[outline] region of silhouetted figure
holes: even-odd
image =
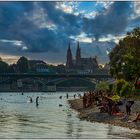
[[[66,95],[67,100],[69,97],[68,92]]]
[[[73,116],[70,114],[66,115],[69,116]]]
[[[24,95],[23,91],[22,94],[23,95]]]
[[[99,101],[99,100],[98,96],[95,96],[96,107],[97,105],[98,107]]]
[[[62,107],[64,105],[60,104],[59,103],[59,107]]]
[[[81,94],[78,94],[78,97],[81,98],[82,97]]]
[[[86,108],[87,98],[85,93],[84,92],[83,99],[83,108]]]
[[[33,101],[31,96],[30,98],[29,96],[30,100],[29,100],[31,104]]]
[[[76,94],[74,94],[74,99],[76,96]]]
[[[38,102],[39,96],[37,96],[36,101],[36,106],[40,105],[39,104]]]
[[[92,101],[91,92],[88,96],[88,103],[87,107],[93,106],[92,105]]]
[[[59,99],[62,99],[62,96],[60,96]]]
[[[131,113],[131,108],[134,103],[134,101],[127,101],[126,106],[126,111],[127,115],[130,115]]]
[[[108,114],[111,115],[112,115],[112,113],[114,102],[110,99],[108,99]]]

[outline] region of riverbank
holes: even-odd
[[[70,107],[78,112],[76,116],[82,120],[86,120],[92,122],[96,122],[94,121],[101,123],[105,123],[117,126],[126,127],[131,129],[135,129],[140,131],[140,121],[138,122],[129,122],[129,120],[133,120],[136,116],[136,112],[139,111],[140,107],[140,101],[135,101],[135,103],[132,107],[132,112],[130,116],[129,115],[127,119],[125,118],[123,117],[125,116],[111,116],[107,113],[100,113],[99,109],[94,104],[92,107],[84,109],[83,106],[82,99],[76,99],[72,100],[68,100],[68,102],[70,105]],[[125,112],[125,106],[120,106],[121,111],[124,112]]]

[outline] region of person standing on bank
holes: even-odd
[[[126,106],[126,114],[129,115],[131,114],[131,108],[134,103],[134,101],[127,101]]]

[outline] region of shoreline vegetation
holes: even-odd
[[[87,108],[83,108],[83,99],[81,98],[77,99],[68,100],[68,102],[71,108],[75,110],[77,113],[77,117],[82,120],[86,120],[92,122],[96,122],[100,123],[109,124],[116,126],[125,127],[130,129],[134,129],[140,131],[140,121],[134,122],[130,121],[133,120],[136,118],[136,112],[138,112],[140,107],[140,101],[135,101],[135,103],[132,107],[132,111],[131,115],[129,115],[127,119],[122,116],[117,116],[111,115],[111,116],[107,113],[101,113],[98,106],[94,105],[91,106]],[[121,106],[120,109],[125,112],[125,106]]]

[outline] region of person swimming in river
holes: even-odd
[[[69,97],[68,92],[66,95],[67,100]]]
[[[62,99],[62,96],[60,96],[59,99]]]
[[[78,97],[81,98],[82,97],[81,94],[78,94]]]
[[[31,104],[33,102],[32,97],[29,96],[30,100],[29,101]]]
[[[40,105],[39,104],[38,101],[39,97],[38,95],[36,98],[36,106]]]

